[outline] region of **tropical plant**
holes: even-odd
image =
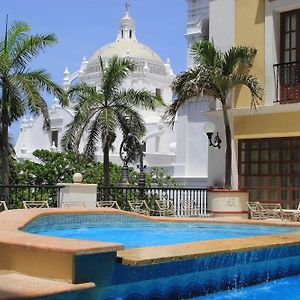
[[[173,126],[178,109],[186,104],[191,98],[201,96],[209,96],[221,102],[226,140],[225,167],[225,188],[231,188],[231,168],[232,160],[231,137],[231,130],[228,115],[228,110],[230,94],[236,86],[242,85],[247,87],[251,94],[251,107],[255,107],[262,98],[262,88],[257,79],[254,75],[250,75],[249,73],[258,50],[243,46],[234,47],[223,53],[217,49],[213,43],[209,41],[202,41],[192,45],[192,53],[195,63],[195,67],[188,69],[177,76],[172,83],[172,89],[176,100],[168,107],[165,113],[166,118]]]
[[[41,113],[44,118],[44,129],[49,128],[50,120],[48,113],[47,106],[41,94],[42,91],[51,92],[60,99],[62,104],[66,104],[66,99],[63,95],[63,90],[56,84],[50,80],[50,76],[44,69],[30,70],[28,66],[32,59],[38,55],[40,51],[46,47],[56,43],[56,38],[54,34],[42,34],[29,35],[30,28],[25,22],[14,22],[9,28],[6,20],[5,36],[0,42],[0,77],[1,109],[0,115],[1,119],[2,143],[1,143],[2,169],[2,185],[9,185],[9,148],[8,129],[12,122],[25,115],[27,111],[34,115]],[[8,190],[5,188],[4,197],[8,203]]]
[[[54,152],[47,150],[41,149],[33,151],[33,155],[39,163],[29,160],[25,160],[21,162],[11,159],[11,166],[10,170],[12,179],[11,183],[15,185],[54,185],[58,183],[69,183],[73,182],[73,175],[78,172],[83,175],[83,182],[96,184],[103,186],[103,163],[88,159],[82,154],[77,155],[73,152]],[[175,187],[176,185],[175,180],[169,176],[167,174],[163,168],[153,167],[151,171],[145,173],[146,183],[146,187],[150,187],[153,183],[158,184],[159,187]],[[117,187],[121,176],[121,166],[116,164],[110,163],[111,184]],[[131,167],[129,169],[129,175],[133,185],[138,185],[139,173]]]
[[[103,186],[103,164],[86,158],[83,154],[76,155],[74,152],[52,152],[48,150],[36,150],[32,153],[37,160],[38,158],[39,163],[27,160],[19,162],[10,158],[10,169],[11,185],[41,186],[39,190],[37,187],[35,189],[23,188],[12,188],[10,195],[10,208],[18,208],[22,207],[21,200],[38,199],[44,199],[49,201],[53,206],[56,202],[57,196],[57,189],[49,189],[49,193],[42,193],[42,186],[56,185],[58,183],[69,183],[73,182],[73,177],[74,173],[78,172],[82,174],[84,183],[98,184],[99,188]],[[176,187],[175,180],[166,174],[164,170],[160,168],[153,168],[150,173],[146,172],[146,188],[153,186],[154,183],[160,187]],[[122,190],[114,189],[110,191],[117,201],[125,208],[130,197],[138,196],[140,190],[127,191],[125,196]],[[120,181],[121,173],[121,166],[111,163],[109,164],[110,172],[110,178],[112,186],[117,186]],[[137,186],[140,174],[130,167],[129,174],[132,184]],[[101,198],[104,189],[98,189],[98,197]]]
[[[69,92],[70,98],[77,102],[74,119],[68,126],[67,130],[62,140],[62,144],[65,150],[69,150],[78,152],[80,142],[84,133],[88,132],[87,142],[84,149],[84,153],[87,157],[92,158],[97,148],[97,144],[101,139],[103,153],[104,175],[104,186],[109,186],[110,182],[109,177],[109,150],[112,149],[116,136],[116,130],[120,128],[124,136],[131,132],[140,137],[145,133],[145,127],[143,119],[136,109],[139,107],[153,110],[158,106],[163,104],[162,100],[151,93],[147,91],[130,89],[126,90],[122,89],[122,84],[131,72],[135,70],[135,64],[131,59],[125,58],[120,58],[113,56],[107,63],[106,67],[101,57],[99,57],[99,62],[101,73],[101,80],[98,87],[90,86],[85,83],[81,83],[71,88]]]

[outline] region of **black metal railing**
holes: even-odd
[[[0,199],[4,201],[4,190],[8,190],[8,195],[9,209],[18,208],[22,208],[22,201],[43,201],[47,200],[50,207],[57,207],[58,202],[60,204],[61,190],[64,186],[48,185],[7,185],[9,186],[0,185]]]
[[[179,216],[185,216],[189,213],[186,208],[186,204],[187,206],[196,208],[200,215],[207,215],[207,190],[202,188],[180,188],[158,187],[145,188],[133,187],[108,187],[98,186],[97,201],[116,201],[122,209],[126,210],[130,210],[129,206],[128,201],[145,200],[151,208],[156,200],[167,200],[172,202],[175,208],[176,214]],[[109,199],[105,199],[105,190],[109,196]]]
[[[291,63],[283,63],[274,65],[274,74],[276,86],[276,102],[285,103],[300,102],[300,62],[293,62]]]

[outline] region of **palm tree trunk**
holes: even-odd
[[[228,116],[228,112],[226,104],[226,100],[222,101],[221,100],[222,104],[223,117],[225,130],[226,143],[225,162],[225,187],[229,189],[231,189],[231,183],[232,163],[232,156],[231,137],[231,131],[230,124]]]
[[[105,193],[104,194],[105,201],[108,201],[109,199],[109,186],[110,182],[109,173],[109,146],[106,144],[105,143],[103,150],[103,165],[104,181],[103,179]]]
[[[9,120],[7,104],[8,97],[7,92],[7,90],[4,83],[2,91],[2,105],[1,118],[2,140],[1,146],[2,166],[2,176],[3,194],[3,198],[6,203],[7,207],[9,207],[9,187],[8,189],[9,181],[9,149],[8,134]]]

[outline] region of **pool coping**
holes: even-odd
[[[9,300],[24,299],[40,297],[45,297],[60,294],[67,293],[71,293],[79,291],[87,290],[95,288],[95,284],[91,282],[76,284],[71,284],[66,282],[30,276],[25,274],[9,271],[3,270],[5,271],[0,272],[0,300]]]

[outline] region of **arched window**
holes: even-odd
[[[52,129],[51,132],[51,145],[52,145],[54,144],[57,149],[58,145],[58,130],[56,129]]]
[[[204,20],[201,24],[201,32],[204,37],[204,40],[208,40],[209,38],[209,20],[208,18]]]
[[[130,30],[129,33],[129,37],[131,40],[132,36],[132,30]]]
[[[123,31],[122,29],[121,34],[122,40],[124,36],[124,35]]]

